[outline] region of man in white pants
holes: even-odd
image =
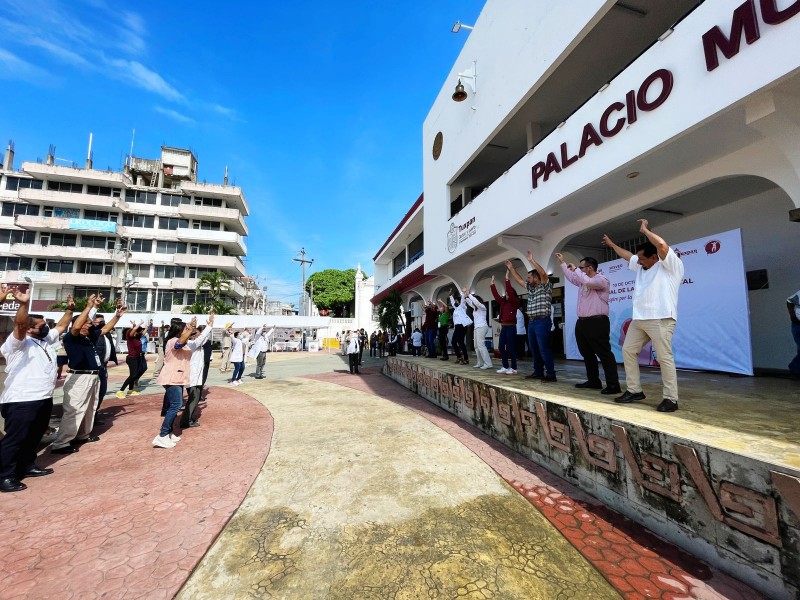
[[[274,327],[267,332],[267,324],[256,330],[252,347],[249,352],[249,356],[256,359],[256,368],[255,379],[265,379],[264,372],[267,351],[269,350],[269,342],[274,331]]]
[[[646,398],[641,386],[638,359],[639,352],[648,341],[652,341],[661,370],[663,386],[663,400],[656,409],[661,412],[675,412],[678,408],[678,386],[672,346],[672,340],[677,318],[678,293],[684,277],[684,265],[667,243],[659,236],[648,229],[648,220],[640,219],[640,231],[649,241],[638,247],[635,255],[613,243],[607,235],[603,235],[602,244],[611,248],[622,258],[629,261],[629,268],[636,273],[633,303],[633,319],[629,326],[623,348],[627,390],[614,401],[618,403],[630,403]]]

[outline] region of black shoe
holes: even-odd
[[[613,394],[617,394],[621,393],[621,389],[619,385],[615,386],[607,386],[606,388],[602,389],[601,394],[608,395]]]
[[[46,468],[42,469],[35,465],[28,470],[28,471],[24,473],[22,477],[36,477],[45,476],[53,473],[55,471],[51,468]]]
[[[80,450],[76,447],[69,445],[61,448],[51,448],[50,453],[53,454],[58,454],[63,455],[75,453]]]
[[[584,381],[586,382],[575,384],[575,388],[586,389],[602,389],[602,383],[598,381],[599,382]]]
[[[76,439],[73,443],[77,445],[83,445],[81,444],[96,442],[100,441],[100,436],[90,435],[87,438],[83,439]]]
[[[557,382],[557,377],[554,375],[546,375],[540,380],[544,383],[551,382]]]
[[[678,410],[678,403],[672,400],[668,399],[663,399],[657,408],[657,411],[662,412],[674,412]]]
[[[544,374],[538,374],[532,373],[534,374],[527,375],[526,374],[525,379],[544,379]]]
[[[13,492],[21,491],[27,489],[27,486],[16,478],[11,477],[0,480],[0,492],[6,493]]]
[[[449,357],[441,357],[440,360],[444,361],[448,361],[449,359]]]
[[[198,420],[192,420],[191,422],[190,420],[188,427],[192,428],[201,426]]]
[[[615,403],[631,403],[635,401],[642,400],[646,398],[644,392],[632,393],[626,390],[622,395],[614,399]]]

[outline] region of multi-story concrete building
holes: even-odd
[[[88,157],[85,168],[56,165],[52,146],[45,162],[23,162],[19,171],[14,171],[14,147],[9,143],[0,172],[0,272],[6,282],[33,282],[33,310],[44,310],[70,293],[79,298],[98,291],[108,298],[122,296],[133,311],[172,311],[205,298],[196,292],[197,280],[205,273],[222,272],[230,279],[229,301],[241,308],[248,297],[251,311],[255,302],[252,289],[248,295],[243,258],[247,251],[244,239],[248,232],[244,219],[250,212],[241,188],[227,184],[227,174],[222,184],[199,183],[197,179],[197,160],[192,151],[163,146],[158,160],[128,156],[123,172],[96,170]]]

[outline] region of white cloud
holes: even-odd
[[[107,59],[107,64],[114,69],[108,71],[109,75],[115,78],[123,80],[137,87],[151,92],[163,97],[168,100],[179,102],[185,102],[185,97],[157,73],[146,67],[137,61],[131,61],[123,59]]]
[[[28,81],[34,83],[44,83],[50,78],[50,74],[45,70],[22,59],[12,53],[0,48],[0,78]]]
[[[155,106],[154,110],[170,118],[183,124],[190,125],[195,125],[197,121],[172,109],[165,108],[160,106]]]

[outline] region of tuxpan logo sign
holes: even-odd
[[[457,225],[452,222],[447,233],[447,249],[452,254],[455,252],[459,244],[476,234],[477,230],[476,219],[473,217],[461,225]]]

